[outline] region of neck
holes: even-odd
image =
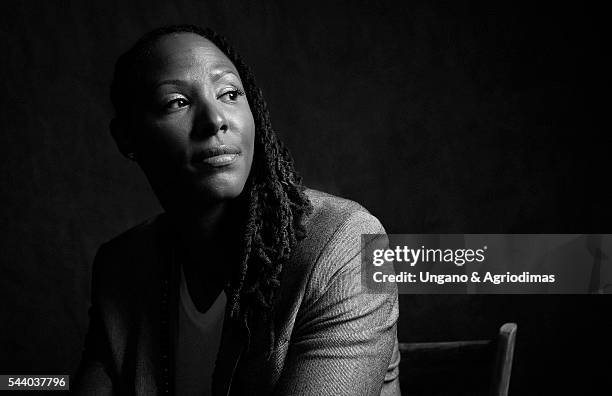
[[[206,255],[209,259],[219,255],[226,259],[230,258],[230,253],[239,251],[242,240],[243,225],[241,219],[239,206],[233,202],[225,201],[195,209],[192,207],[182,210],[167,211],[173,227],[176,246],[183,257],[188,260],[197,260],[202,255]]]
[[[176,240],[182,245],[192,246],[195,244],[208,244],[216,239],[220,239],[225,230],[223,226],[229,216],[227,204],[223,202],[196,209],[192,208],[180,208],[168,211],[175,233]]]

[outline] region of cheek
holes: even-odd
[[[254,153],[255,131],[255,125],[253,116],[249,108],[248,111],[244,114],[243,121],[244,126],[242,130],[244,131],[243,136],[244,144],[248,150],[249,154],[249,162],[251,162]]]
[[[250,168],[253,156],[255,137],[255,125],[253,116],[247,104],[228,115],[228,119],[230,122],[230,131],[235,131],[230,138],[228,135],[229,141],[233,140],[235,144],[239,144],[242,150],[245,164]]]
[[[248,133],[244,136],[245,140],[245,145],[248,150],[248,154],[245,160],[247,168],[247,177],[250,173],[252,166],[254,157],[255,145],[255,126],[252,117],[249,126],[247,129]]]
[[[144,122],[139,131],[139,143],[146,152],[156,156],[162,156],[166,158],[173,158],[183,155],[189,143],[189,126],[187,121],[182,119],[177,119],[173,120]]]
[[[248,144],[251,160],[254,154],[255,144],[255,128],[254,123],[252,123],[249,130],[248,140]]]

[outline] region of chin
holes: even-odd
[[[227,175],[219,174],[221,175],[216,175],[200,182],[196,187],[197,194],[207,201],[218,201],[229,200],[237,198],[242,192],[246,183],[246,179],[235,177],[237,175]]]
[[[211,174],[199,174],[192,172],[180,172],[173,175],[167,174],[162,177],[151,177],[155,172],[145,172],[153,189],[161,204],[165,208],[185,209],[194,205],[203,205],[236,199],[239,197],[245,187],[248,176],[248,173],[239,168],[223,172],[219,172]]]

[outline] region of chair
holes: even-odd
[[[410,395],[445,396],[466,395],[507,396],[509,387],[517,327],[516,323],[506,323],[500,327],[497,338],[489,340],[481,340],[437,342],[399,343],[399,349],[401,354],[400,373],[400,382],[403,394]]]

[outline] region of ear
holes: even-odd
[[[111,134],[119,150],[126,158],[131,158],[127,155],[135,153],[135,143],[131,132],[131,128],[127,124],[127,120],[117,117],[112,119],[109,126]]]

